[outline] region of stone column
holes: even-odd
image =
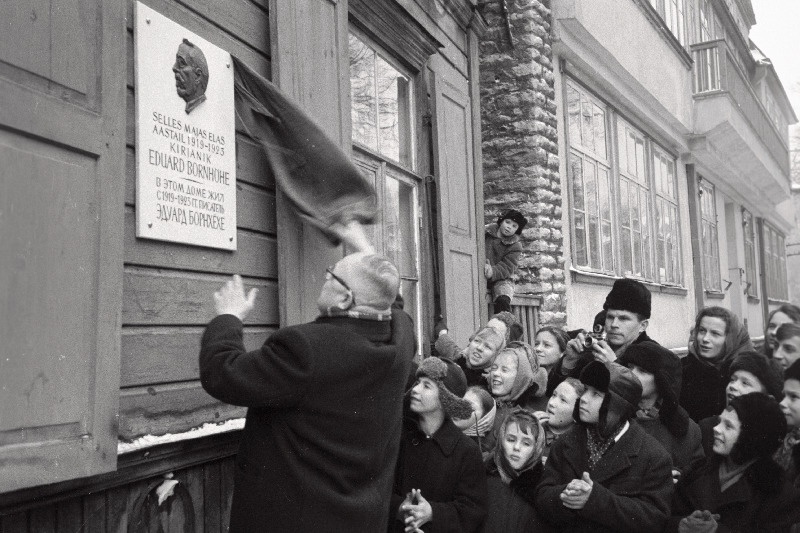
[[[522,212],[529,222],[522,235],[523,253],[516,279],[516,292],[541,296],[542,302],[539,317],[540,325],[562,326],[566,323],[565,278],[561,214],[562,196],[559,174],[557,123],[550,31],[551,15],[549,0],[486,0],[480,5],[489,29],[480,41],[480,81],[484,176],[485,220],[490,224],[504,209],[515,208]]]

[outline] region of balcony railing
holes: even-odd
[[[788,177],[790,169],[788,145],[783,133],[779,131],[769,116],[766,109],[754,91],[747,77],[735,60],[726,42],[721,39],[696,44],[691,46],[694,62],[694,93],[695,99],[716,95],[727,94],[764,144],[784,174]]]

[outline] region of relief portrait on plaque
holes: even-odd
[[[206,58],[201,49],[184,37],[178,48],[175,62],[172,68],[174,74],[177,93],[186,103],[185,111],[187,115],[206,100],[205,92],[208,84],[209,76],[209,70]]]

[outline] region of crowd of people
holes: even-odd
[[[770,313],[762,350],[756,350],[741,319],[723,307],[708,307],[700,311],[690,332],[688,354],[680,357],[646,334],[651,312],[651,295],[645,284],[624,278],[615,282],[590,332],[545,327],[538,330],[532,347],[521,341],[521,329],[512,314],[502,310],[471,336],[467,347],[458,347],[441,320],[434,326],[434,355],[421,363],[405,406],[406,428],[395,473],[389,531],[535,532],[540,531],[679,531],[683,533],[725,531],[790,531],[800,524],[800,308],[787,303]]]
[[[255,291],[246,292],[236,276],[214,295],[217,315],[203,334],[200,357],[201,381],[208,392],[226,402],[249,407],[236,467],[230,531],[545,532],[549,531],[696,532],[751,531],[778,532],[800,527],[800,308],[787,303],[770,313],[763,348],[757,351],[739,317],[722,307],[701,309],[689,334],[688,354],[680,357],[647,335],[652,297],[646,286],[632,279],[616,279],[590,332],[544,327],[537,331],[533,347],[522,341],[522,328],[508,308],[514,293],[495,294],[502,309],[472,335],[465,347],[458,346],[441,319],[434,327],[434,353],[415,364],[416,343],[410,318],[402,309],[397,269],[387,259],[368,251],[351,254],[328,269],[318,302],[320,317],[310,323],[280,329],[258,350],[246,351],[242,339],[242,321],[255,304]],[[486,229],[510,243],[524,223],[513,214]],[[501,268],[486,268],[486,278],[497,288]]]

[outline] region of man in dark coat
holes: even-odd
[[[386,258],[363,251],[344,257],[328,272],[318,300],[320,317],[308,324],[285,327],[273,334],[261,348],[247,353],[242,342],[242,320],[253,307],[255,290],[246,295],[238,275],[214,295],[217,314],[203,334],[200,356],[201,381],[206,391],[220,400],[249,408],[237,459],[230,532],[379,531],[385,529],[402,424],[402,400],[415,349],[412,321],[404,311],[390,308],[397,295],[399,281],[398,270]]]

